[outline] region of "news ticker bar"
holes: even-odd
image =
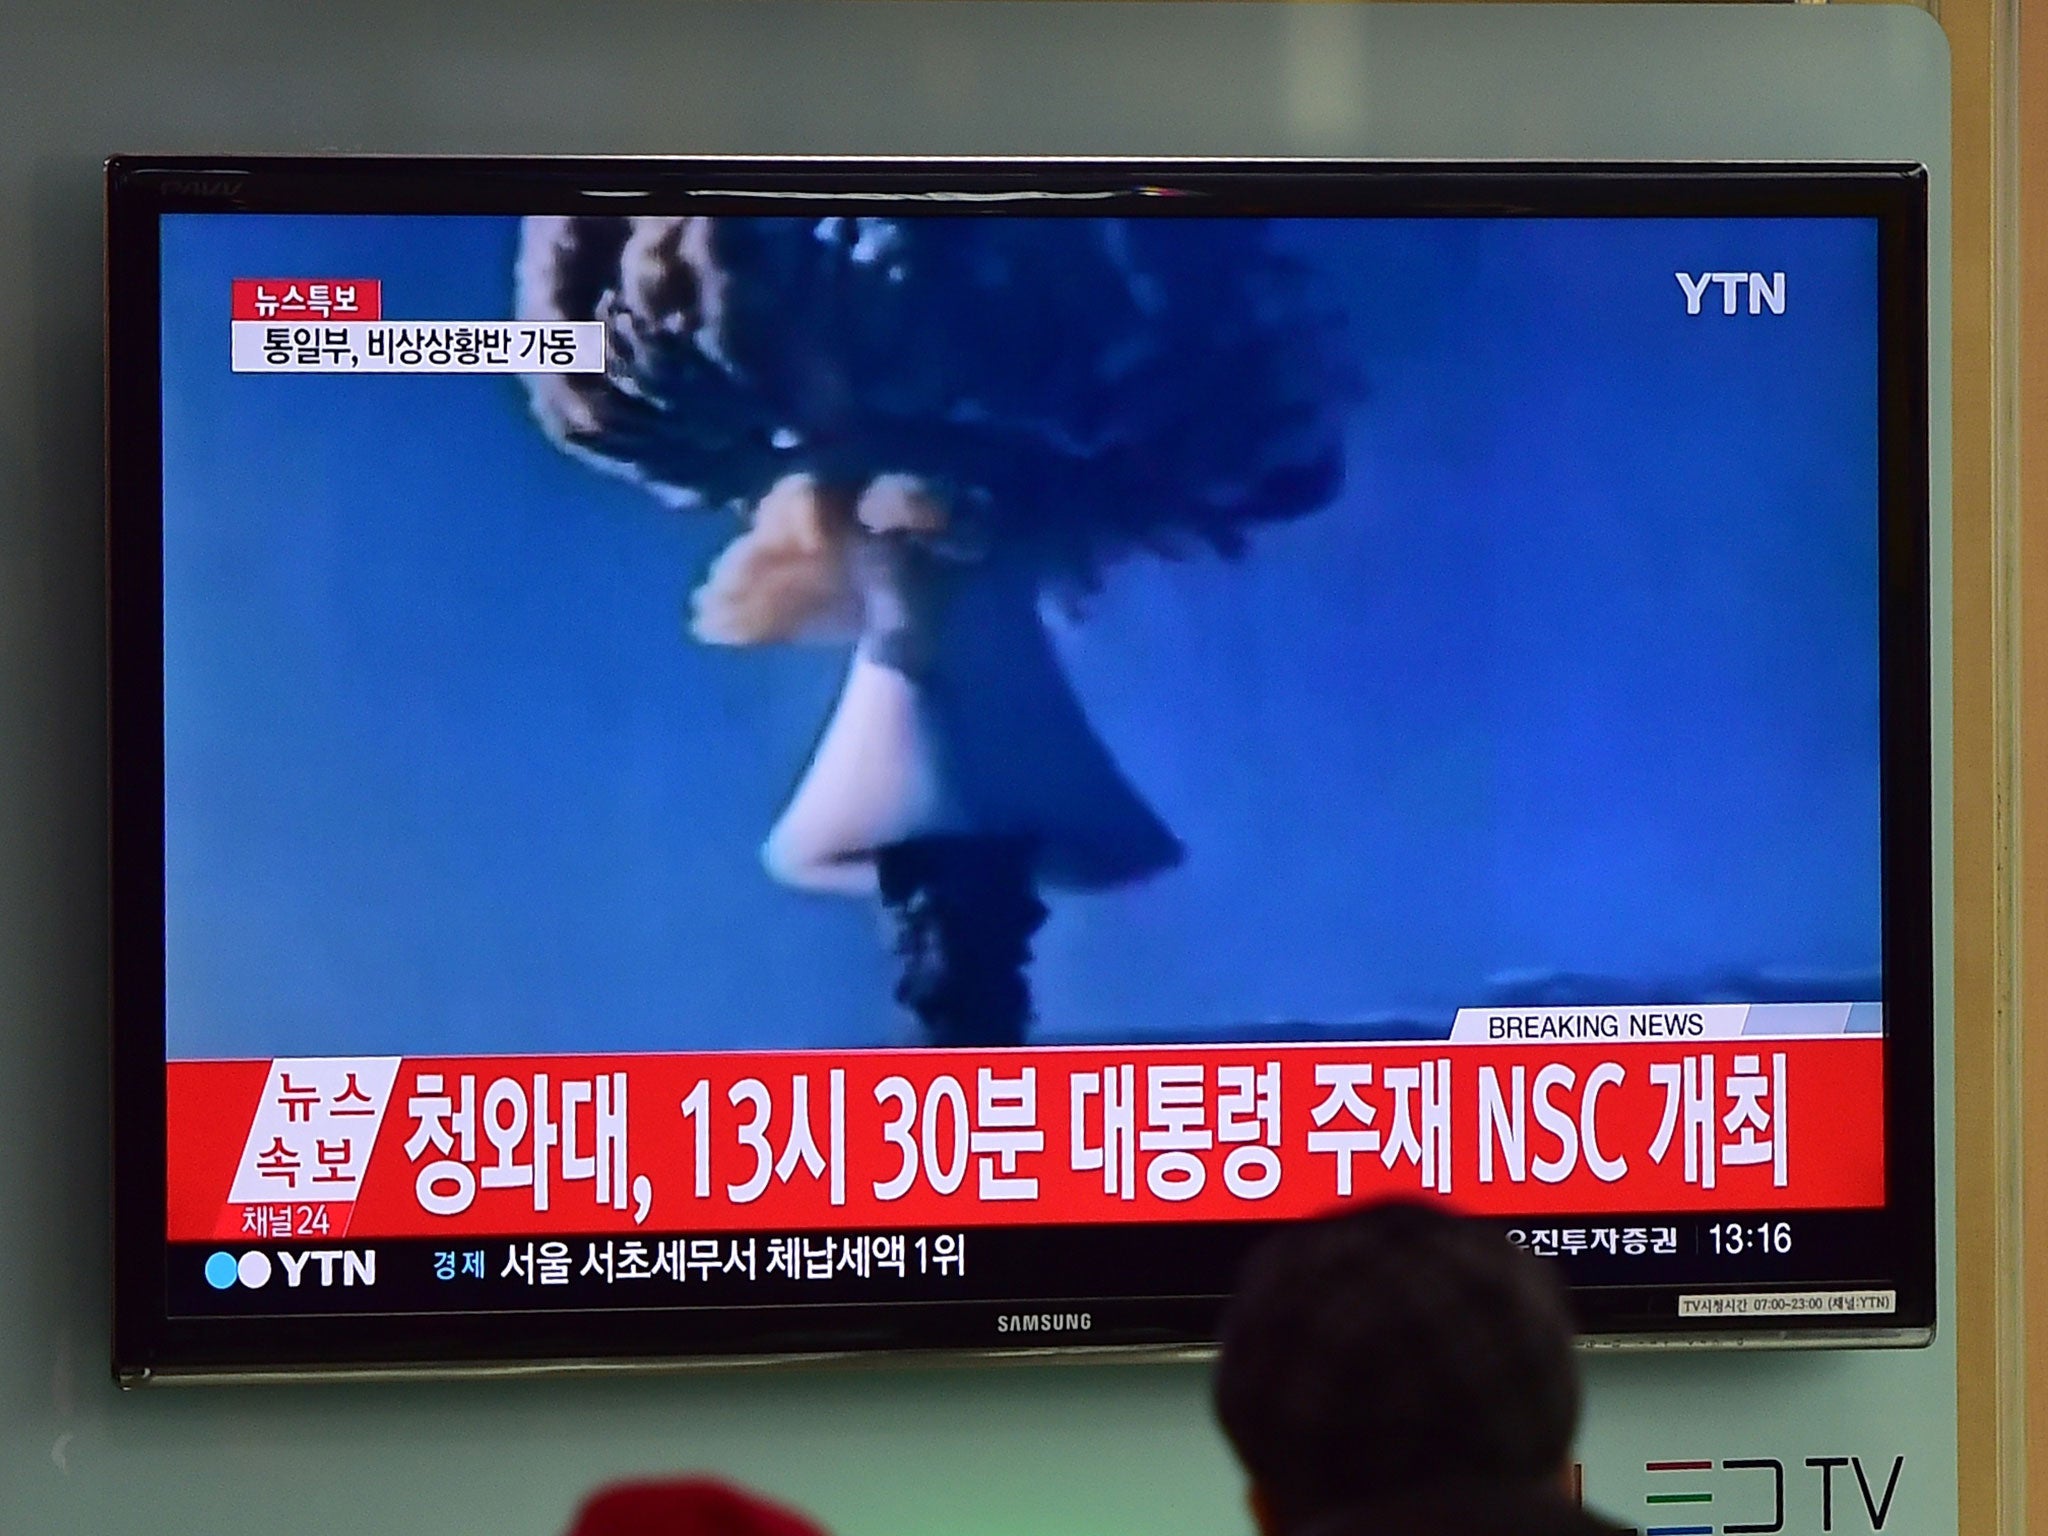
[[[231,365],[236,373],[366,373],[596,374],[605,371],[606,327],[602,321],[577,322],[364,320],[334,321],[234,319],[231,323]]]
[[[1227,1295],[1245,1256],[1270,1228],[1231,1223],[1147,1230],[1054,1228],[674,1234],[628,1239],[606,1234],[373,1240],[310,1236],[285,1243],[173,1243],[167,1250],[166,1285],[173,1314],[187,1315],[625,1310],[1065,1299],[1138,1294]],[[1494,1223],[1524,1248],[1556,1258],[1575,1287],[1736,1297],[1733,1307],[1701,1302],[1693,1316],[1764,1315],[1797,1307],[1799,1296],[1834,1298],[1886,1289],[1895,1265],[1881,1212],[1809,1212],[1796,1217],[1750,1212],[1720,1216],[1662,1215],[1572,1224]],[[1811,1302],[1817,1311],[1881,1311],[1836,1299]],[[1639,1251],[1623,1235],[1648,1234]],[[1616,1243],[1587,1241],[1610,1232]],[[1675,1296],[1660,1307],[1672,1316]]]
[[[1867,1035],[1772,1041],[1508,1044],[1481,1050],[1403,1045],[759,1053],[483,1058],[315,1058],[170,1063],[167,1076],[168,1232],[175,1240],[262,1240],[314,1228],[359,1240],[466,1233],[843,1231],[1270,1220],[1314,1214],[1346,1199],[1428,1192],[1489,1216],[1542,1211],[1562,1221],[1636,1210],[1880,1208],[1885,1202],[1883,1040]]]

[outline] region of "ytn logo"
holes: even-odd
[[[1719,286],[1720,312],[1728,316],[1737,315],[1739,295],[1747,291],[1747,313],[1757,316],[1767,310],[1780,316],[1786,311],[1786,274],[1781,271],[1768,274],[1757,272],[1706,272],[1695,275],[1680,271],[1674,274],[1684,294],[1687,314],[1695,317],[1703,314],[1709,286]]]
[[[287,1287],[296,1288],[307,1282],[309,1266],[315,1268],[317,1284],[323,1287],[373,1285],[376,1277],[376,1250],[311,1250],[297,1253],[280,1252],[275,1255],[276,1267],[282,1267]],[[205,1262],[204,1274],[209,1286],[224,1291],[238,1285],[255,1290],[268,1284],[274,1275],[273,1256],[253,1249],[238,1257],[222,1250],[211,1254]]]

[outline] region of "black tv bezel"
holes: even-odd
[[[1391,217],[1866,217],[1878,221],[1880,646],[1887,1200],[1867,1238],[1897,1263],[1869,1281],[1897,1290],[1897,1311],[1884,1318],[1703,1319],[1684,1324],[1644,1309],[1645,1291],[1575,1290],[1586,1336],[1604,1344],[1922,1344],[1936,1324],[1934,908],[1932,823],[1927,172],[1905,163],[1520,163],[1263,160],[290,157],[221,155],[111,158],[106,167],[106,426],[115,1377],[123,1382],[296,1373],[421,1372],[809,1359],[840,1354],[1181,1354],[1209,1344],[1220,1294],[1176,1295],[1167,1276],[1147,1296],[1108,1298],[1097,1308],[1110,1324],[1079,1345],[1004,1349],[987,1330],[994,1313],[1070,1307],[1070,1300],[725,1308],[716,1319],[685,1311],[203,1317],[171,1315],[168,1292],[164,904],[160,216],[169,213],[648,213],[783,210],[792,196],[873,210],[1007,207],[1041,213]],[[1183,1230],[1180,1244],[1241,1246],[1257,1227]],[[1159,1245],[1159,1228],[1121,1229]]]

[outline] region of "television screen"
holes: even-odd
[[[1933,1321],[1925,179],[1908,166],[1489,166],[1304,163],[334,160],[114,161],[107,246],[119,1376],[746,1358],[901,1350],[1185,1349],[1207,1343],[1245,1251],[1274,1226],[1387,1195],[1448,1201],[1564,1267],[1587,1334],[1601,1340],[1925,1340]]]

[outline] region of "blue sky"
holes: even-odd
[[[1735,972],[1874,978],[1879,968],[1874,227],[1861,221],[1470,221],[1330,223],[1285,233],[1330,273],[1370,387],[1352,425],[1346,494],[1315,516],[1258,533],[1244,561],[1125,562],[1085,622],[1058,631],[1077,690],[1128,774],[1188,847],[1183,867],[1106,897],[1055,898],[1032,977],[1048,1036],[1158,1040],[1284,1022],[1442,1015],[1520,974],[1591,973],[1652,983]],[[831,651],[708,649],[685,634],[686,597],[733,524],[674,511],[552,449],[504,377],[232,375],[227,366],[227,291],[234,276],[379,276],[389,317],[504,316],[517,228],[505,218],[175,215],[164,229],[167,911],[172,1055],[857,1045],[899,1038],[875,913],[863,903],[797,895],[765,877],[757,853],[835,697],[845,658]],[[1787,314],[1687,317],[1676,270],[1785,271]]]

